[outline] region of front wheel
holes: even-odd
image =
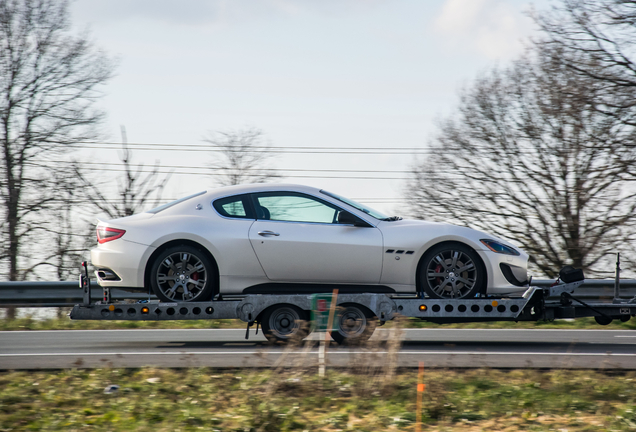
[[[338,344],[345,345],[353,345],[365,342],[371,337],[377,325],[377,318],[369,311],[365,308],[355,304],[344,304],[340,306],[341,310],[337,314],[336,319],[338,330],[331,332],[332,337]]]
[[[474,297],[481,292],[485,278],[485,272],[476,252],[462,244],[443,244],[428,251],[423,258],[419,276],[421,288],[432,298],[453,299],[469,298]]]
[[[152,266],[150,280],[152,289],[157,297],[162,301],[169,302],[184,301],[189,302],[210,300],[214,290],[213,266],[209,259],[199,250],[189,245],[182,245],[165,249],[156,259]]]

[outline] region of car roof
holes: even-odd
[[[208,191],[208,197],[213,199],[233,195],[237,195],[247,193],[274,191],[292,191],[303,192],[313,194],[319,193],[321,189],[309,186],[286,183],[257,183],[253,184],[248,184],[220,187]]]

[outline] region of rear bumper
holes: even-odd
[[[126,241],[122,239],[113,241],[113,245],[107,243],[91,250],[91,261],[96,271],[97,280],[100,286],[119,288],[134,288],[144,289],[144,275],[145,263],[153,248],[148,246]]]

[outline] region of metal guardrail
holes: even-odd
[[[58,282],[0,282],[0,307],[12,306],[17,307],[56,307],[71,306],[82,302],[83,293],[77,281],[62,281]],[[600,298],[614,298],[614,279],[587,279],[574,295],[581,299]],[[111,289],[111,300],[121,300],[128,299],[139,300],[156,299],[156,297],[147,293],[131,292],[115,289]],[[621,297],[628,299],[636,297],[636,279],[626,279],[620,281]],[[102,292],[95,281],[90,281],[94,288],[91,294],[92,300],[97,301],[102,299]],[[548,287],[553,284],[555,280],[544,280],[534,279],[531,285],[541,287]]]
[[[79,281],[31,282],[15,282],[0,282],[0,307],[14,306],[19,307],[58,307],[71,306],[83,302],[83,292],[79,285]],[[118,300],[131,299],[138,300],[157,299],[154,295],[148,295],[148,293],[131,292],[115,289],[111,289],[111,300]],[[102,300],[102,291],[95,280],[91,280],[91,284],[94,288],[91,293],[91,300],[94,301]]]

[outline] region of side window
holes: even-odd
[[[238,195],[240,196],[235,196],[219,199],[213,202],[213,206],[220,215],[225,217],[234,218],[255,219],[250,209],[249,199],[249,195]]]
[[[323,223],[332,224],[337,222],[337,218],[338,208],[315,198],[300,193],[290,192],[267,192],[254,195],[257,219],[268,220],[298,222]]]

